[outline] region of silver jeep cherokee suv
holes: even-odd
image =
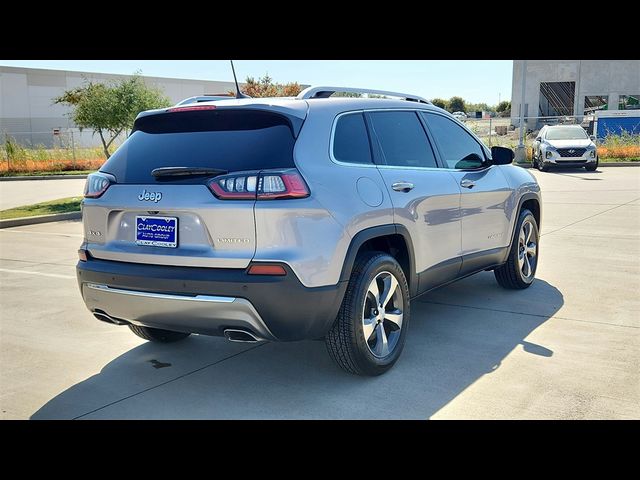
[[[527,170],[511,165],[513,151],[495,146],[490,151],[473,133],[447,113],[419,97],[399,93],[330,87],[310,87],[295,98],[235,99],[200,103],[144,112],[138,115],[131,135],[98,172],[88,177],[83,205],[84,238],[77,267],[79,285],[87,307],[100,320],[129,327],[138,337],[163,343],[179,340],[193,333],[226,337],[234,342],[287,341],[324,338],[331,357],[346,371],[367,375],[380,375],[395,363],[403,349],[410,317],[410,300],[434,288],[483,270],[493,270],[498,283],[505,288],[524,289],[533,282],[537,265],[541,202],[539,185]],[[329,98],[336,91],[377,93],[401,99]]]

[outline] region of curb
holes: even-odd
[[[601,162],[603,163],[599,163],[598,168],[607,167],[624,167],[633,166],[637,167],[640,166],[640,162]]]
[[[82,211],[74,211],[65,213],[44,215],[28,217],[23,217],[4,220],[0,220],[0,229],[26,225],[54,222],[66,220],[74,220],[82,218]]]
[[[38,180],[50,180],[73,179],[87,179],[87,174],[81,174],[79,175],[45,175],[23,176],[0,177],[0,181],[15,181]]]

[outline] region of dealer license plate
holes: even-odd
[[[178,223],[178,219],[174,217],[144,216],[136,216],[136,244],[141,245],[173,248],[177,247],[178,235],[177,229]]]

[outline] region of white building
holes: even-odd
[[[71,109],[67,106],[54,104],[53,99],[69,89],[82,85],[86,79],[97,82],[105,82],[126,78],[126,75],[105,74],[99,73],[10,67],[0,66],[0,141],[4,141],[4,135],[8,134],[23,145],[40,145],[50,146],[62,141],[69,141],[71,131],[76,146],[100,146],[100,139],[90,130],[79,131],[67,115]],[[213,81],[152,77],[143,76],[145,84],[159,88],[175,103],[185,98],[198,95],[224,93],[236,89],[232,81]],[[60,135],[53,135],[57,129]]]
[[[519,121],[523,73],[525,77],[524,112],[525,117],[578,116],[578,121],[582,121],[582,116],[599,109],[620,110],[640,108],[640,60],[526,60],[526,72],[523,72],[524,60],[515,60],[513,67],[511,122],[516,126]],[[526,127],[533,129],[540,119],[531,118]]]

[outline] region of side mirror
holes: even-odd
[[[504,165],[511,164],[514,158],[514,151],[508,148],[497,146],[492,146],[491,151],[492,157],[491,164],[496,165]]]
[[[542,140],[541,137],[537,137],[535,140],[535,141],[540,142]]]
[[[589,137],[591,141],[595,142],[596,140],[596,136],[594,135],[590,135]]]

